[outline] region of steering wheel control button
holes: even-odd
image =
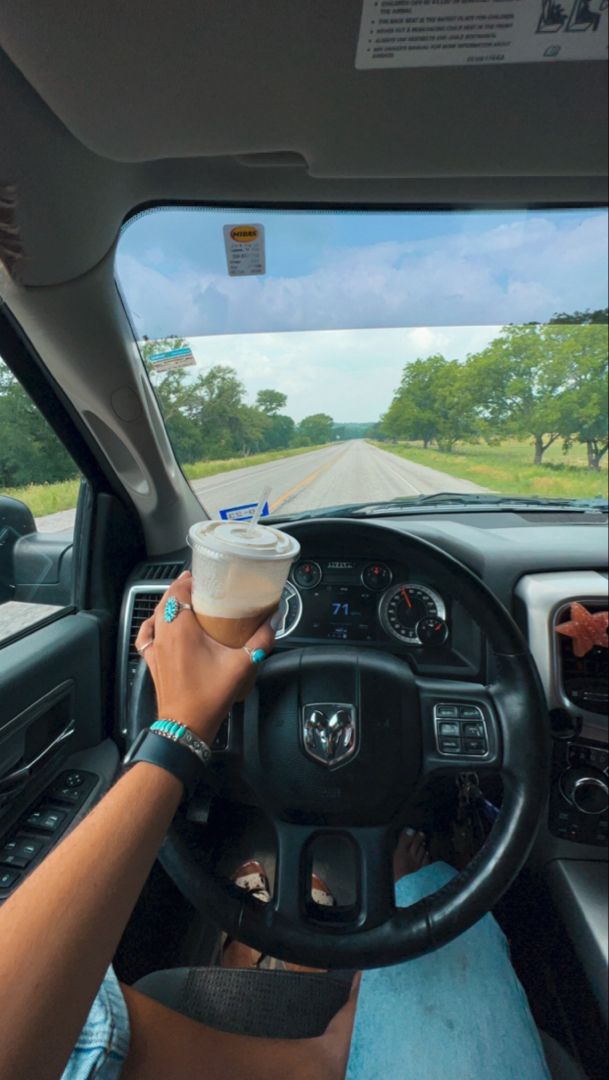
[[[65,812],[59,810],[41,809],[31,813],[24,823],[29,827],[39,829],[44,832],[49,834],[53,834],[59,830],[63,824],[66,816]]]
[[[486,746],[483,739],[475,738],[464,739],[464,748],[466,753],[477,754],[486,753]]]
[[[445,703],[434,706],[434,716],[437,748],[440,754],[447,755],[459,754],[466,757],[479,758],[486,756],[489,750],[487,726],[482,709],[477,706]],[[446,717],[456,717],[454,722],[445,721]]]
[[[479,707],[475,706],[466,705],[464,706],[459,706],[459,717],[462,719],[483,719],[483,715]]]
[[[470,722],[462,725],[464,738],[483,739],[485,735],[485,728],[483,723],[474,723]]]
[[[440,740],[440,748],[442,753],[447,754],[460,754],[462,747],[460,738],[444,738]]]
[[[460,738],[461,730],[459,723],[447,722],[441,722],[439,726],[440,735],[446,737],[453,737]]]

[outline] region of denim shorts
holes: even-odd
[[[129,1018],[125,1000],[113,969],[109,968],[89,1013],[88,1018],[60,1080],[118,1080],[128,1053],[130,1037]]]

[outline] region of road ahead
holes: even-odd
[[[382,501],[405,496],[425,495],[448,491],[457,492],[478,492],[484,490],[471,483],[405,460],[362,441],[357,440],[306,454],[193,482],[196,493],[211,516],[217,516],[220,509],[255,501],[266,485],[272,488],[271,509],[273,513],[289,513],[353,502]]]
[[[215,518],[221,509],[255,502],[266,486],[271,486],[271,508],[273,513],[292,513],[346,503],[383,501],[406,496],[426,495],[443,492],[479,492],[485,490],[472,483],[406,460],[359,440],[350,442],[257,466],[244,468],[193,482],[193,488],[210,516]],[[37,520],[43,531],[57,531],[72,528],[75,511],[67,511]]]

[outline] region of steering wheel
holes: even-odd
[[[537,673],[523,636],[506,609],[472,570],[425,540],[372,523],[340,523],[373,550],[382,548],[387,558],[413,562],[448,596],[453,596],[477,623],[486,642],[489,678],[482,683],[419,677],[406,661],[369,647],[317,646],[277,652],[263,664],[256,688],[245,702],[240,777],[273,825],[277,842],[277,866],[274,896],[265,904],[232,884],[203,859],[183,812],[177,813],[159,855],[164,868],[195,907],[213,918],[229,935],[268,955],[320,968],[371,968],[399,962],[438,948],[463,933],[495,905],[520,871],[529,853],[548,794],[549,758],[547,711]],[[473,770],[502,775],[502,809],[484,846],[463,872],[434,894],[403,910],[395,907],[392,871],[392,850],[413,796],[431,777]],[[312,849],[320,837],[345,837],[355,853],[357,900],[351,907],[319,907],[310,901]],[[488,752],[475,760],[458,750],[444,753],[439,724],[447,706],[480,710]],[[130,708],[131,735],[153,721],[154,698],[147,668],[142,661],[133,686]],[[336,530],[338,521],[308,521],[286,528],[304,543]]]

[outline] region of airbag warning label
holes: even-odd
[[[608,41],[609,0],[364,0],[361,25],[356,57],[356,67],[363,70],[393,68],[476,65],[573,60],[607,59]]]

